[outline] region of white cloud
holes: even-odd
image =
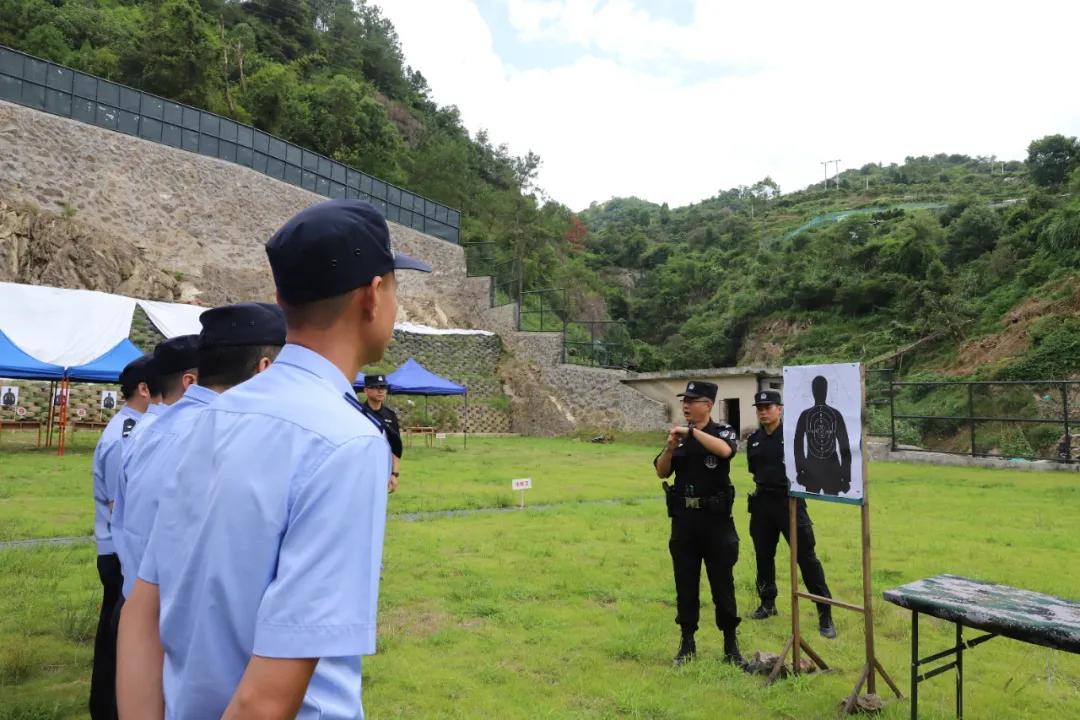
[[[1022,6],[915,1],[901,7],[862,2],[734,3],[696,0],[692,22],[683,25],[651,17],[640,0],[507,0],[506,13],[520,43],[537,40],[564,45],[575,60],[554,59],[543,69],[517,69],[498,57],[491,31],[473,0],[384,0],[382,7],[397,27],[408,62],[426,75],[438,102],[457,104],[469,129],[488,128],[495,142],[506,142],[516,154],[533,148],[545,160],[539,181],[555,198],[575,208],[616,195],[634,195],[678,205],[708,197],[721,189],[772,175],[787,191],[821,179],[820,160],[842,158],[842,168],[878,161],[901,161],[905,155],[954,152],[1022,158],[1029,140],[1053,132],[1080,133],[1070,32],[1080,18],[1080,7],[1037,0]]]

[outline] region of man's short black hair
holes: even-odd
[[[135,379],[131,379],[126,384],[122,384],[120,389],[122,397],[125,401],[130,400],[135,394],[139,386],[143,380]]]
[[[147,385],[149,393],[151,397],[163,395],[163,378],[162,378],[156,374],[153,374],[147,378]]]
[[[264,357],[275,360],[282,347],[271,345],[255,345],[253,346],[230,346],[202,348],[198,351],[198,382],[203,387],[218,386],[233,387],[255,376],[260,360]]]
[[[151,395],[155,395],[159,394],[164,397],[170,397],[183,394],[184,390],[182,381],[183,375],[191,369],[160,376],[157,379],[157,388],[151,387]],[[156,388],[159,392],[153,392]]]

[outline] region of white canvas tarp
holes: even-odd
[[[197,334],[201,332],[201,324],[198,317],[208,308],[199,306],[177,303],[170,303],[158,301],[138,300],[138,304],[143,308],[151,322],[165,337],[170,338],[182,335]]]
[[[65,289],[0,282],[0,328],[16,346],[37,360],[67,367],[85,364],[101,356],[129,336],[135,303],[132,298],[94,291]]]

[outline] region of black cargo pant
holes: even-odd
[[[116,636],[113,623],[115,608],[121,597],[123,581],[120,562],[117,555],[114,553],[97,556],[97,569],[103,588],[103,597],[95,640],[89,703],[90,717],[94,720],[113,720],[117,717],[115,685],[116,679]]]
[[[733,521],[728,512],[711,512],[707,510],[685,510],[673,516],[669,547],[673,563],[677,609],[676,621],[686,633],[695,632],[698,627],[700,604],[699,600],[701,567],[703,562],[708,575],[715,611],[716,625],[723,631],[734,629],[741,622],[737,612],[733,574],[733,568],[738,558],[739,538]]]
[[[750,532],[754,545],[757,568],[756,586],[762,605],[773,606],[778,593],[775,578],[775,554],[780,534],[790,544],[788,498],[785,492],[769,493],[756,492],[750,499]],[[798,498],[797,503],[797,561],[808,592],[824,597],[831,598],[822,565],[815,552],[815,539],[812,524],[807,511],[805,500]],[[827,610],[828,605],[818,605],[819,611]]]

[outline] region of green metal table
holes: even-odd
[[[911,719],[918,720],[918,684],[951,669],[956,669],[956,717],[963,718],[963,652],[991,639],[1000,636],[1072,653],[1080,653],[1080,603],[1048,595],[953,575],[945,574],[917,581],[886,591],[883,599],[912,611],[911,664]],[[956,623],[956,639],[954,647],[919,658],[919,613]],[[984,635],[965,641],[961,635],[964,627],[985,631]],[[920,667],[953,656],[953,660],[920,674]]]

